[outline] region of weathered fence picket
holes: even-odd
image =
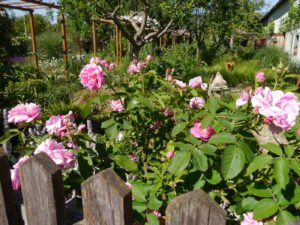
[[[66,224],[65,207],[62,178],[62,173],[59,167],[44,153],[40,153],[24,163],[20,167],[20,173],[22,192],[26,215],[28,225],[62,225]]]
[[[62,173],[59,167],[44,153],[40,153],[24,163],[20,167],[20,172],[21,182],[26,218],[26,225],[95,225],[133,225],[132,208],[132,195],[131,191],[116,173],[112,169],[107,169],[91,177],[82,184],[82,196],[83,202],[84,220],[74,223],[67,222],[65,211],[65,205],[63,192]],[[181,195],[173,199],[167,208],[166,215],[166,225],[226,225],[226,212],[202,190],[196,190],[191,192]],[[0,225],[20,225],[17,215],[16,205],[13,194],[9,169],[8,156],[0,148]],[[296,222],[288,225],[298,225],[300,222]]]
[[[1,149],[0,150],[0,224],[3,225],[14,225],[18,224],[18,219],[15,201],[13,194],[13,192],[10,174],[8,157],[6,153]]]

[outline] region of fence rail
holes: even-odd
[[[20,168],[20,173],[22,190],[25,212],[23,219],[27,225],[63,225],[67,224],[80,225],[133,225],[132,196],[131,190],[112,169],[107,169],[91,177],[82,184],[82,195],[84,219],[75,223],[71,223],[67,221],[63,190],[62,173],[58,166],[44,153],[40,153],[24,163]],[[166,210],[166,225],[226,225],[226,212],[202,190],[196,190],[177,197],[171,201]],[[8,157],[0,148],[0,225],[16,225],[23,224],[22,220],[19,215],[13,193],[10,175]]]

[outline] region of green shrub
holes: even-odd
[[[59,32],[55,32],[55,31],[50,30],[45,32],[37,36],[37,46],[39,53],[40,58],[43,59],[48,59],[55,58],[57,59],[62,57],[62,44],[61,35]]]
[[[265,47],[258,50],[254,56],[254,60],[255,58],[259,63],[259,68],[270,68],[273,66],[277,65],[281,62],[284,64],[289,64],[290,60],[288,53],[284,52],[282,49],[275,47],[269,46],[271,47]]]

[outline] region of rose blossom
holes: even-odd
[[[98,65],[99,64],[101,59],[97,57],[93,57],[91,58],[89,63],[92,64],[97,64]]]
[[[249,99],[250,99],[250,95],[249,92],[248,92],[244,90],[240,93],[240,97],[241,98],[237,99],[236,103],[236,107],[238,108],[248,103]]]
[[[153,56],[151,55],[147,55],[146,60],[147,63],[149,63],[153,60]]]
[[[29,123],[36,119],[40,117],[40,110],[41,112],[40,106],[34,103],[27,103],[25,104],[19,104],[13,108],[8,112],[8,122],[11,123],[17,124],[24,123]]]
[[[132,161],[137,161],[137,157],[135,153],[131,153],[130,152],[129,157]]]
[[[116,99],[118,100],[112,100],[111,103],[111,109],[112,107],[113,111],[117,111],[119,112],[124,110],[124,105],[123,107],[124,101],[120,99]]]
[[[297,98],[292,92],[285,93],[281,91],[271,91],[267,86],[262,92],[253,96],[251,100],[254,110],[266,118],[268,123],[272,123],[274,125],[273,130],[288,130],[295,125],[297,116],[299,115],[299,103]]]
[[[255,80],[259,83],[263,83],[265,80],[264,72],[260,71],[259,71],[257,72],[256,72],[255,76]]]
[[[140,72],[140,71],[137,66],[137,65],[132,63],[132,64],[129,65],[127,72],[130,74],[135,74]]]
[[[168,152],[167,153],[167,158],[169,158],[169,159],[173,157],[174,155],[174,151],[172,150]]]
[[[76,159],[75,154],[74,154],[70,151],[66,149],[62,143],[59,143],[52,139],[47,139],[47,140],[41,143],[34,152],[35,155],[42,152],[46,153],[61,169],[68,169],[74,167],[74,166]]]
[[[86,125],[84,124],[80,124],[78,127],[78,131],[81,132],[82,132],[86,129]]]
[[[100,59],[99,64],[104,67],[107,68],[109,67],[110,63],[108,60],[104,59]]]
[[[190,100],[189,105],[189,107],[192,108],[196,109],[200,109],[204,107],[205,101],[202,97],[194,97]]]
[[[74,129],[76,126],[76,124],[74,122],[75,119],[72,111],[71,111],[66,115],[51,116],[46,122],[46,129],[49,134],[54,134],[59,136],[62,137],[67,133]],[[80,132],[80,129],[84,129],[86,127],[82,127],[86,125],[83,125],[82,123],[78,129]]]
[[[175,84],[181,88],[185,88],[186,87],[186,83],[183,82],[179,80],[175,79],[173,80]]]
[[[190,132],[194,137],[202,139],[204,141],[208,141],[212,135],[216,134],[215,133],[214,129],[210,126],[209,126],[205,129],[204,130],[201,126],[201,122],[195,122],[193,127],[190,130]]]
[[[262,221],[258,221],[253,219],[253,212],[248,212],[250,213],[244,214],[243,213],[244,219],[241,223],[241,225],[263,225],[263,222]]]
[[[139,71],[144,69],[146,65],[145,66],[145,62],[141,61],[137,63],[137,67]]]
[[[204,90],[207,90],[208,85],[205,83],[203,83],[202,78],[203,77],[200,76],[196,77],[190,80],[189,83],[190,88],[195,88],[200,87]]]
[[[166,109],[165,107],[164,114],[166,117],[173,117],[174,115],[174,113],[172,109],[167,107]]]
[[[11,176],[12,186],[14,190],[19,190],[21,185],[19,171],[19,167],[25,162],[31,158],[29,156],[25,156],[21,158],[20,158],[18,162],[12,167],[14,168],[10,170]]]
[[[115,69],[116,68],[116,64],[112,63],[110,63],[108,68],[110,71]]]
[[[105,76],[101,67],[95,64],[89,64],[84,66],[80,73],[80,76],[81,84],[85,87],[93,91],[97,91],[102,87],[105,85]]]
[[[154,214],[158,217],[156,218],[161,218],[162,215],[161,214],[159,210],[154,210],[152,211],[153,213]]]
[[[161,127],[161,123],[160,120],[156,120],[155,123],[154,123],[150,125],[150,129],[159,129]]]
[[[124,131],[119,131],[117,135],[116,141],[121,141],[123,139],[124,135]]]

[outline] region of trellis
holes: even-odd
[[[40,78],[39,71],[39,67],[37,50],[36,41],[36,35],[34,23],[34,18],[33,13],[35,9],[41,9],[45,8],[52,9],[56,9],[60,10],[61,6],[54,3],[47,2],[42,0],[29,0],[9,1],[8,0],[0,2],[0,8],[14,9],[29,13],[30,23],[30,27],[32,39],[33,60],[37,76],[37,78]],[[64,13],[60,13],[60,23],[62,38],[63,57],[65,64],[65,65],[67,69],[68,59],[68,52],[66,35],[65,20]],[[66,71],[66,76],[68,79],[68,74]]]

